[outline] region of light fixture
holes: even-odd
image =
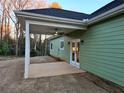
[[[57,33],[56,31],[54,35],[58,35],[58,31]]]
[[[84,43],[84,40],[81,40],[81,43]]]
[[[68,41],[68,44],[70,44],[70,41]]]

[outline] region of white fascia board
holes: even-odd
[[[38,19],[52,21],[58,21],[56,22],[60,21],[58,22],[69,23],[76,24],[85,25],[85,23],[83,21],[71,19],[65,18],[63,18],[51,16],[41,14],[37,14],[25,12],[19,11],[14,11],[14,12],[17,16],[21,16],[29,18],[33,18]]]
[[[121,5],[108,11],[104,13],[102,13],[102,14],[97,16],[93,18],[88,21],[88,25],[92,25],[93,24],[101,21],[107,18],[117,15],[121,13],[124,13],[124,4]]]

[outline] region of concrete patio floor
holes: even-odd
[[[69,74],[78,73],[82,73],[85,71],[80,70],[77,68],[71,65],[66,62],[54,62],[50,63],[46,63],[34,64],[30,64],[29,69],[29,78],[35,78],[44,77],[53,76],[62,75]]]

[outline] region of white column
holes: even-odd
[[[28,77],[29,70],[30,60],[30,39],[29,26],[29,22],[27,20],[26,22],[25,25],[26,23],[25,30],[25,67],[24,78],[27,79]]]

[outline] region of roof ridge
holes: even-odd
[[[42,14],[52,16],[65,18],[76,19],[77,20],[90,19],[106,12],[110,10],[123,4],[124,4],[124,0],[113,0],[113,1],[105,5],[94,12],[90,14],[83,13],[70,10],[67,10],[59,8],[47,8],[33,9],[22,10],[20,11],[26,12],[38,14]]]
[[[77,14],[82,14],[89,15],[89,14],[81,12],[80,12],[69,10],[57,8],[40,8],[38,9],[32,9],[20,10],[22,11],[26,11],[39,10],[45,10],[49,9],[60,10],[70,12],[79,13]]]
[[[83,14],[89,15],[89,14],[81,12],[69,10],[58,8],[50,8],[53,9],[62,10],[72,12]]]

